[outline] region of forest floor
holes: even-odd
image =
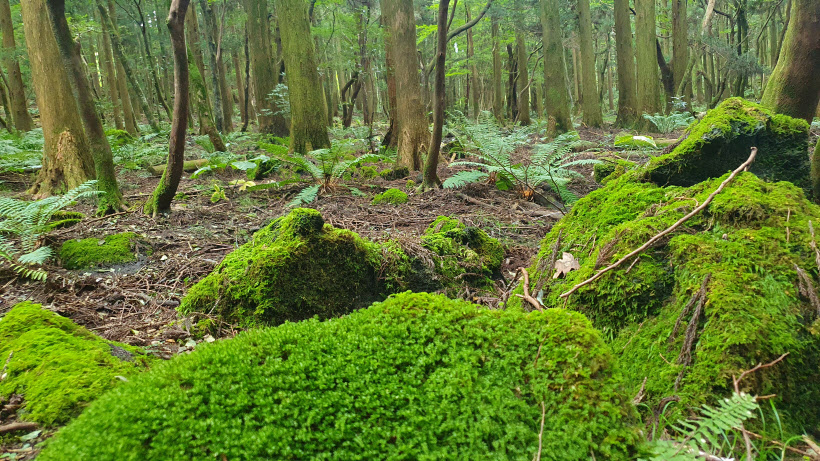
[[[71,209],[89,216],[77,225],[51,232],[45,243],[56,250],[68,239],[99,238],[122,232],[136,232],[151,244],[150,256],[143,248],[137,262],[102,269],[66,270],[52,262],[46,269],[49,275],[45,283],[16,278],[0,279],[0,318],[17,303],[27,300],[42,304],[107,339],[144,347],[148,351],[166,359],[192,350],[196,344],[175,310],[188,289],[212,270],[224,256],[246,242],[253,233],[287,211],[286,205],[304,185],[248,192],[229,185],[230,181],[244,178],[244,171],[228,170],[192,179],[187,172],[181,182],[170,216],[153,219],[143,214],[141,205],[153,190],[159,179],[143,170],[120,169],[118,177],[131,211],[94,219],[94,204],[86,199]],[[320,196],[308,206],[319,210],[327,223],[339,228],[349,229],[372,241],[417,237],[440,215],[455,216],[467,225],[479,227],[505,245],[506,255],[498,282],[498,297],[472,298],[478,302],[492,305],[497,303],[519,267],[526,267],[537,252],[540,240],[563,215],[561,210],[542,206],[484,182],[472,184],[460,189],[439,189],[420,194],[406,187],[409,179],[421,183],[417,174],[391,181],[380,177],[365,179],[354,176],[344,185],[360,189],[365,194],[353,195],[346,186]],[[610,146],[616,129],[580,129],[580,138],[598,145],[588,154],[591,158]],[[5,187],[4,195],[23,198],[33,176],[7,173],[0,176]],[[403,205],[371,205],[373,196],[390,188],[408,191],[409,201]],[[592,178],[592,165],[578,168],[581,178],[570,183],[570,189],[580,197],[599,187]],[[0,442],[0,453],[17,453],[15,459],[30,459],[23,442],[16,442],[4,447]],[[458,171],[443,161],[438,176],[443,180]],[[226,197],[213,204],[214,183],[223,185]],[[222,324],[217,337],[231,337],[238,332],[230,326]],[[14,422],[14,412],[3,412],[0,406],[0,425]],[[527,157],[529,146],[518,147],[515,156]],[[679,132],[661,136],[667,138],[678,137]]]

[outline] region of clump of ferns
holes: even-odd
[[[52,219],[55,214],[84,197],[96,196],[102,192],[96,190],[96,181],[92,180],[84,183],[60,196],[53,196],[34,201],[25,201],[7,197],[0,197],[0,269],[12,271],[23,277],[43,281],[47,276],[47,272],[38,266],[44,264],[53,254],[52,249],[44,244],[44,237],[52,228]]]
[[[337,188],[347,172],[363,163],[377,162],[387,159],[383,154],[366,154],[356,157],[353,143],[343,140],[327,148],[314,150],[303,155],[298,153],[278,155],[281,161],[291,166],[295,173],[300,174],[312,183],[300,191],[286,206],[294,207],[313,202],[319,194],[331,193]]]
[[[573,148],[579,144],[580,139],[577,132],[564,133],[548,143],[535,145],[533,154],[524,162],[513,163],[512,155],[516,147],[526,142],[528,133],[514,131],[505,135],[500,134],[499,130],[490,130],[486,125],[479,123],[466,128],[472,139],[479,149],[471,154],[475,160],[453,162],[450,166],[468,166],[476,169],[457,173],[443,182],[443,188],[459,188],[471,183],[487,180],[493,183],[501,190],[514,189],[523,199],[532,200],[537,194],[552,204],[548,198],[542,196],[537,190],[542,186],[546,186],[565,204],[574,203],[578,198],[567,186],[574,178],[582,178],[581,174],[571,168],[580,166],[601,163],[598,159],[579,158],[579,153],[573,152]]]

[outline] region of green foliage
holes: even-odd
[[[632,147],[642,149],[658,149],[658,147],[654,140],[651,136],[641,135],[634,135],[627,134],[623,135],[617,136],[614,142],[614,147]]]
[[[322,322],[314,319],[243,333],[236,338],[204,346],[133,379],[97,400],[81,417],[60,432],[38,458],[43,461],[74,459],[116,460],[253,459],[532,459],[540,449],[542,459],[573,460],[590,458],[618,460],[634,458],[638,441],[634,411],[622,391],[609,349],[582,315],[562,310],[527,313],[516,310],[496,311],[426,293],[405,293],[339,319]]]
[[[700,410],[701,418],[681,421],[674,428],[679,435],[677,439],[667,440],[659,440],[652,442],[652,461],[693,461],[704,458],[700,453],[707,453],[716,457],[729,456],[741,450],[740,443],[742,436],[740,429],[745,421],[754,417],[754,412],[758,410],[758,404],[753,396],[743,393],[733,393],[731,397],[720,400],[716,409],[708,405],[703,405]]]
[[[100,194],[95,189],[96,181],[88,181],[60,196],[53,196],[30,202],[0,196],[0,264],[0,268],[7,267],[25,277],[44,281],[48,273],[40,269],[29,267],[33,265],[43,264],[52,254],[51,248],[42,244],[42,238],[51,228],[53,219],[56,214],[79,199]]]
[[[135,250],[140,246],[144,246],[149,249],[145,243],[133,232],[127,232],[106,236],[103,240],[93,237],[80,240],[69,240],[63,243],[60,252],[60,259],[65,269],[85,269],[103,265],[110,265],[131,262],[136,260]]]
[[[578,159],[572,148],[580,141],[577,132],[564,133],[549,143],[535,145],[535,152],[526,163],[514,163],[512,157],[516,147],[527,142],[529,135],[525,130],[513,130],[507,135],[499,134],[500,129],[490,117],[485,117],[481,122],[464,124],[466,137],[458,140],[467,149],[475,147],[476,151],[469,153],[477,160],[453,162],[450,166],[466,166],[480,169],[460,172],[445,180],[442,184],[444,188],[457,188],[492,177],[499,189],[514,187],[522,197],[531,198],[542,185],[550,188],[566,203],[573,203],[578,198],[566,187],[570,180],[582,176],[570,168],[574,166],[600,163],[594,159]]]
[[[627,160],[619,159],[612,160],[608,159],[604,159],[601,163],[595,165],[593,172],[595,181],[604,185],[611,180],[621,176],[626,172],[636,167],[636,164]]]
[[[89,403],[121,381],[117,376],[129,377],[136,372],[145,369],[148,359],[131,346],[105,341],[83,328],[37,304],[27,302],[15,305],[0,321],[0,363],[6,364],[7,375],[0,383],[0,397],[7,397],[12,394],[22,394],[26,402],[21,418],[48,426],[65,423],[78,414]]]
[[[117,129],[106,129],[105,134],[107,138],[112,149],[116,149],[122,147],[123,145],[131,143],[135,141],[135,138],[126,131]]]
[[[375,196],[372,201],[372,205],[383,204],[400,205],[408,202],[408,195],[404,192],[399,189],[391,188]]]
[[[21,134],[17,133],[5,133],[0,136],[0,172],[22,172],[27,170],[39,168],[42,162],[42,149],[44,143],[42,129],[38,128],[29,132]]]
[[[679,128],[684,128],[690,125],[695,119],[689,113],[682,113],[674,112],[668,115],[658,114],[653,115],[643,114],[643,117],[653,123],[657,129],[659,133],[670,133]]]

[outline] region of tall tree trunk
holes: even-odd
[[[113,50],[123,68],[125,75],[129,82],[142,108],[144,114],[153,131],[159,131],[159,127],[149,107],[142,89],[137,80],[130,62],[126,56],[117,30],[113,25],[111,18],[102,0],[96,0],[102,19],[108,26]]]
[[[470,101],[472,108],[472,117],[477,120],[480,113],[480,84],[475,55],[473,35],[473,31],[472,28],[467,31],[468,56],[470,71],[471,94]],[[465,1],[466,21],[469,22],[472,20],[469,7]]]
[[[108,97],[112,105],[113,118],[116,129],[120,130],[124,129],[123,120],[121,110],[121,104],[119,98],[119,93],[117,83],[116,68],[110,44],[110,39],[108,35],[107,30],[104,26],[99,36],[100,48],[102,51],[101,59],[104,69],[105,78]]]
[[[282,109],[269,96],[273,91],[278,82],[278,69],[272,47],[272,37],[268,20],[268,8],[267,0],[245,0],[244,4],[248,17],[246,26],[249,38],[249,43],[251,74],[259,131],[277,136],[287,136],[289,132],[286,120],[283,115],[278,112]]]
[[[147,29],[147,22],[141,7],[141,1],[135,1],[134,4],[138,13],[140,21],[137,25],[140,30],[145,53],[147,59],[153,85],[156,93],[156,97],[164,110],[169,120],[171,119],[171,112],[165,99],[164,94],[157,70],[155,65],[155,61],[152,54]]]
[[[381,0],[382,13],[386,19],[393,57],[396,87],[396,122],[395,131],[397,139],[397,166],[403,166],[417,172],[421,167],[421,152],[429,148],[430,134],[421,96],[416,45],[416,27],[412,0]]]
[[[522,125],[528,125],[531,123],[530,110],[530,102],[529,93],[530,85],[528,71],[527,67],[528,63],[528,56],[525,43],[524,35],[524,31],[519,29],[516,33],[517,76],[517,80],[516,87],[517,91],[518,113],[517,121]]]
[[[30,131],[33,127],[33,122],[27,108],[27,100],[20,67],[15,53],[16,49],[9,0],[0,0],[0,32],[2,33],[3,63],[8,74],[7,80],[10,100],[9,115],[9,123],[13,122],[15,128],[20,131]]]
[[[72,93],[67,73],[52,31],[48,13],[44,0],[21,0],[21,7],[28,53],[31,66],[32,78],[44,136],[43,164],[34,183],[29,192],[38,198],[61,193],[95,177],[94,164],[79,114],[76,101]]]
[[[544,61],[545,90],[544,103],[548,119],[548,134],[552,136],[556,134],[572,130],[573,126],[570,111],[567,84],[566,70],[563,64],[563,56],[564,48],[562,42],[559,15],[559,5],[557,0],[540,0],[541,10],[541,18]]]
[[[509,44],[506,46],[508,59],[507,61],[508,73],[507,98],[507,115],[509,119],[514,121],[517,120],[518,110],[516,85],[517,77],[517,62],[516,55],[513,51],[513,46]]]
[[[779,113],[811,121],[817,108],[820,97],[820,78],[817,73],[820,68],[820,3],[816,0],[793,0],[790,22],[777,64],[772,73],[763,95],[762,103]]]
[[[243,68],[240,66],[240,62],[237,52],[232,52],[232,60],[236,75],[236,83],[241,119],[243,126],[247,126],[248,115],[245,101],[244,86],[242,75]]]
[[[326,117],[321,88],[314,52],[306,3],[302,0],[279,0],[276,9],[283,50],[289,93],[291,111],[290,152],[306,153],[312,150],[330,147],[330,143],[325,122]]]
[[[220,132],[225,132],[225,128],[224,115],[222,107],[223,100],[222,93],[222,89],[219,79],[219,68],[216,57],[217,52],[216,37],[216,24],[211,3],[207,0],[199,0],[200,6],[205,23],[204,34],[205,41],[208,47],[208,56],[210,68],[210,93],[212,96],[211,101],[213,109],[212,112],[216,125],[216,129]],[[204,73],[201,77],[205,78]]]
[[[503,122],[504,118],[503,113],[504,98],[502,84],[500,47],[501,47],[499,35],[499,19],[494,15],[491,20],[491,28],[493,48],[492,47],[493,70],[492,76],[493,82],[493,113],[495,117],[499,122]]]
[[[449,0],[439,0],[437,31],[436,65],[435,72],[435,92],[433,108],[433,129],[421,186],[422,190],[440,187],[441,182],[437,174],[437,170],[443,131],[445,102],[445,73],[446,50],[448,30],[448,14]]]
[[[385,66],[385,76],[388,99],[388,111],[389,125],[382,142],[382,145],[393,149],[397,148],[398,144],[397,121],[396,117],[397,107],[397,95],[395,69],[395,61],[393,55],[394,46],[392,36],[388,29],[387,20],[382,14],[383,29],[385,29],[384,38]],[[333,97],[331,72],[328,68],[328,92],[327,96],[329,110],[333,105]],[[333,123],[331,111],[328,110],[329,125]]]
[[[187,51],[185,41],[185,18],[189,0],[172,0],[167,22],[167,26],[170,32],[174,58],[174,85],[175,91],[173,115],[169,144],[169,156],[167,166],[155,191],[144,207],[144,212],[155,217],[160,213],[170,213],[170,205],[176,193],[183,171],[185,143],[189,103],[189,83]]]
[[[124,69],[121,63],[117,59],[116,63],[117,73],[117,86],[123,113],[124,123],[126,131],[133,136],[136,136],[139,131],[136,116],[129,91]]]
[[[122,196],[118,187],[114,167],[112,152],[101,121],[97,113],[91,89],[85,74],[79,50],[79,43],[74,43],[65,14],[65,0],[47,0],[47,5],[55,37],[72,85],[79,107],[83,125],[87,136],[95,168],[98,190],[105,194],[98,199],[98,213],[102,215],[118,211],[122,208]]]
[[[630,21],[629,0],[615,0],[613,5],[614,11],[616,44],[618,101],[618,108],[616,124],[623,127],[630,127],[638,120],[637,101],[637,88],[635,63],[632,45],[632,35]]]
[[[596,78],[595,51],[593,45],[593,34],[589,0],[578,0],[580,47],[582,74],[583,98],[583,120],[586,125],[592,127],[600,127],[603,123],[602,114]]]
[[[655,28],[655,0],[635,0],[636,19],[635,23],[636,37],[636,53],[637,73],[640,77],[637,88],[638,106],[641,113],[654,114],[660,112],[660,85],[659,68],[657,60],[657,42]]]
[[[687,72],[687,67],[689,60],[688,26],[687,17],[687,0],[672,0],[673,52],[672,68],[674,79],[674,89],[677,90],[685,87],[684,80],[688,78],[691,72]],[[683,92],[676,91],[674,96],[680,96]]]

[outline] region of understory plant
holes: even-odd
[[[525,162],[514,162],[512,155],[516,148],[527,141],[528,136],[514,130],[507,134],[501,134],[499,128],[486,119],[478,123],[464,125],[469,141],[461,144],[466,149],[473,145],[477,149],[469,154],[476,159],[454,162],[450,166],[469,166],[477,169],[459,172],[444,181],[443,188],[459,188],[468,184],[491,179],[500,190],[514,189],[522,198],[532,199],[540,186],[546,186],[559,196],[563,203],[572,203],[578,199],[566,186],[572,179],[582,177],[570,167],[597,164],[599,160],[578,158],[579,153],[573,153],[572,149],[580,140],[577,132],[564,133],[548,143],[535,145],[533,154]]]
[[[0,197],[0,264],[0,268],[9,268],[22,276],[38,280],[44,280],[48,274],[43,270],[32,266],[41,265],[53,255],[50,247],[43,245],[43,236],[52,228],[51,222],[55,214],[81,198],[97,195],[96,180],[90,180],[60,196],[53,196],[34,201],[25,201],[7,197]]]
[[[687,113],[682,113],[674,112],[668,115],[658,114],[654,115],[644,114],[643,117],[653,123],[660,133],[670,133],[676,129],[686,127],[695,120],[693,117]]]

